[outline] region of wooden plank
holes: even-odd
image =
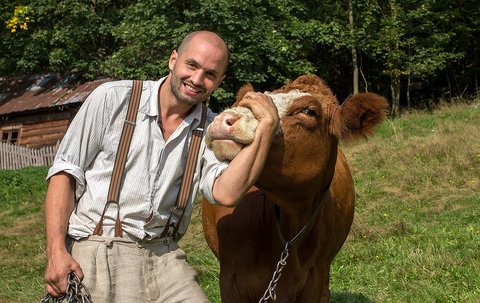
[[[55,129],[64,129],[68,127],[69,121],[67,120],[58,120],[56,121],[51,121],[42,123],[32,124],[24,124],[23,127],[23,131],[29,133],[37,133],[48,132]]]
[[[50,145],[54,145],[58,141],[62,139],[66,132],[68,127],[69,121],[67,120],[58,120],[54,121],[50,121],[42,123],[24,125],[22,129],[22,134],[21,141],[22,145],[27,146],[33,148],[39,148],[43,146]]]

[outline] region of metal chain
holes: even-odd
[[[39,303],[59,303],[63,302],[72,303],[92,303],[91,295],[85,286],[74,272],[70,272],[67,278],[67,286],[66,293],[58,297],[52,297],[50,294],[46,293],[44,298]]]
[[[270,299],[272,299],[275,303],[276,299],[276,294],[275,290],[277,286],[277,284],[281,276],[283,268],[285,267],[287,263],[286,261],[289,255],[289,254],[288,250],[291,242],[287,241],[284,248],[283,252],[281,254],[280,259],[277,264],[276,269],[272,276],[272,278],[264,294],[260,300],[259,299],[259,303],[266,302]]]
[[[313,214],[310,218],[308,222],[303,227],[290,241],[285,241],[280,229],[280,211],[279,207],[275,203],[274,205],[275,221],[278,235],[280,239],[285,245],[283,252],[282,252],[275,271],[269,284],[264,294],[258,303],[268,302],[269,298],[276,302],[276,294],[275,290],[282,273],[281,272],[287,263],[286,261],[289,255],[289,247],[293,245],[307,229],[311,228],[315,221],[317,216],[325,201],[331,185],[333,178],[333,174],[331,178],[326,190],[323,195]]]

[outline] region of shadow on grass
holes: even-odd
[[[332,291],[331,294],[330,303],[373,303],[375,302],[370,299],[362,294],[356,293],[352,293],[347,291],[341,292]]]

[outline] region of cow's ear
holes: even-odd
[[[236,103],[237,103],[244,97],[247,92],[254,91],[254,89],[251,83],[249,82],[248,82],[242,86],[237,93],[236,98],[235,104]]]
[[[374,129],[385,119],[388,107],[388,103],[386,99],[378,95],[371,93],[359,93],[345,100],[337,114],[341,115],[336,120],[339,122],[338,132],[339,138],[348,141],[354,140],[360,138],[367,138],[368,136],[373,134]]]

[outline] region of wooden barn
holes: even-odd
[[[107,81],[107,79],[86,82],[73,75],[61,76],[57,74],[48,74],[17,78],[0,78],[0,120],[1,142],[33,148],[38,148],[55,144],[62,139],[69,124],[83,102],[93,89],[102,83]]]

